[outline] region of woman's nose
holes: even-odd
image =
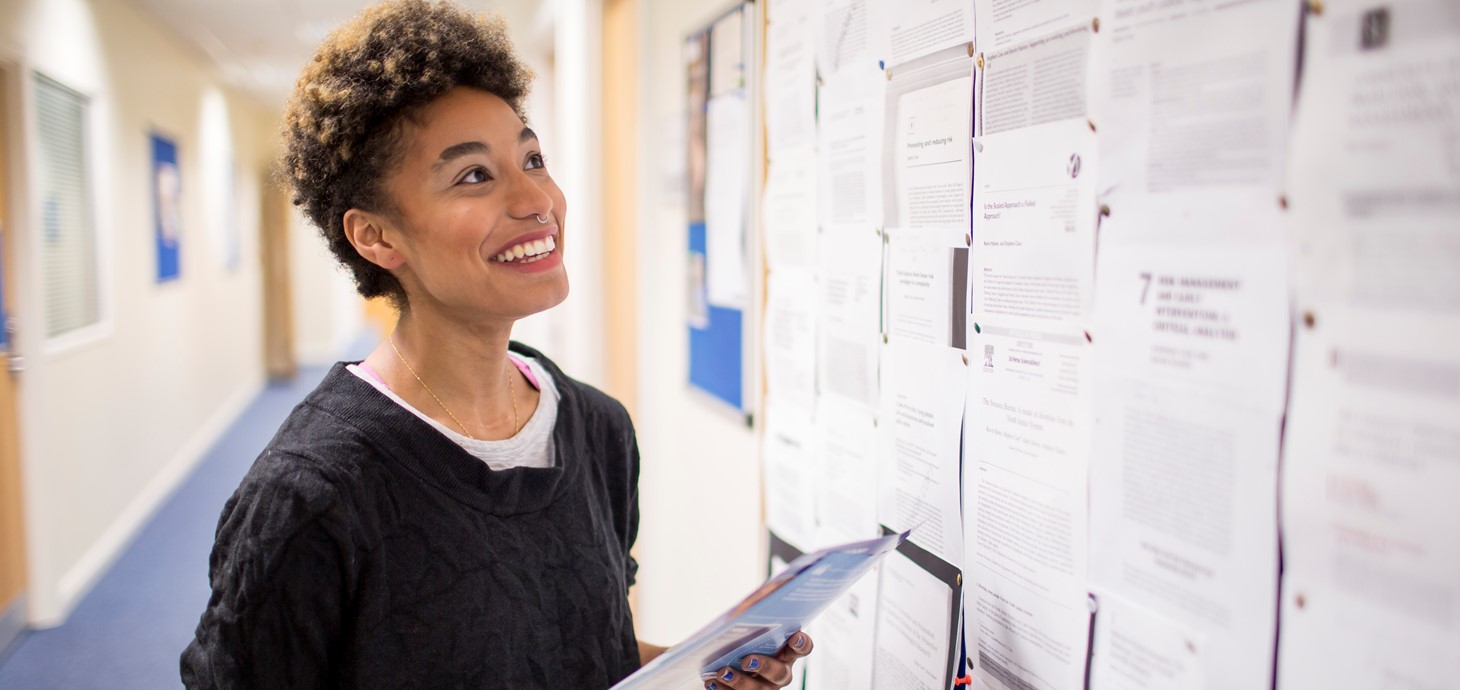
[[[554,207],[552,195],[544,188],[544,182],[522,170],[513,176],[512,197],[509,214],[516,218],[537,220],[544,223],[551,218]]]

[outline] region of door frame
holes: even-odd
[[[10,397],[2,407],[9,418],[0,419],[0,443],[10,444],[8,448],[0,448],[0,460],[9,455],[9,463],[0,463],[0,512],[0,539],[14,540],[14,544],[0,544],[0,560],[16,563],[0,574],[0,626],[0,657],[27,630],[30,614],[30,557],[27,512],[25,428],[22,411],[27,408],[19,377],[10,372],[11,355],[26,355],[35,342],[23,329],[11,336],[5,350],[0,352],[0,394]],[[29,262],[19,260],[30,250],[25,239],[27,209],[24,180],[24,133],[26,129],[23,85],[28,70],[24,61],[8,46],[0,45],[0,263],[0,279],[5,283],[0,288],[5,304],[0,306],[0,313],[24,324],[33,313],[24,297],[30,294]]]

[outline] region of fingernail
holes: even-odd
[[[709,682],[706,686],[707,690],[717,690],[717,684],[713,682]]]
[[[748,660],[746,666],[746,670],[752,671],[757,670],[760,666],[760,660],[756,658],[752,658]]]
[[[793,648],[799,649],[803,647],[805,643],[805,637],[797,635],[793,640],[792,643]]]
[[[727,682],[732,681],[735,677],[733,671],[726,669],[722,674],[721,679]]]

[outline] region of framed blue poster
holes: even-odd
[[[151,176],[153,189],[155,238],[157,259],[156,282],[161,283],[176,279],[180,276],[181,182],[176,142],[154,132],[150,137],[152,156]]]
[[[688,286],[689,384],[740,413],[750,413],[757,384],[746,356],[756,350],[746,345],[751,336],[745,315],[755,293],[751,281],[759,279],[760,269],[749,260],[749,219],[756,217],[755,195],[746,190],[759,188],[753,170],[759,165],[753,135],[758,127],[756,93],[744,56],[756,54],[753,43],[759,21],[753,3],[737,3],[713,22],[684,39],[688,105]]]

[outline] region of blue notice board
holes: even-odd
[[[693,299],[703,311],[699,320],[692,319],[689,330],[689,383],[740,410],[744,410],[742,378],[742,333],[743,311],[706,304],[702,293]],[[693,222],[689,228],[689,251],[692,264],[702,266],[706,248],[706,228],[704,222]],[[704,290],[702,270],[699,274],[700,283],[694,289]]]
[[[746,270],[745,280],[748,285],[755,267],[712,252],[726,252],[731,245],[718,235],[713,249],[708,241],[706,216],[715,212],[720,234],[731,228],[729,214],[737,212],[725,204],[736,181],[724,171],[741,169],[735,160],[720,159],[722,176],[711,175],[710,146],[712,139],[720,144],[720,155],[744,156],[745,193],[740,211],[739,247],[749,246],[747,236],[756,207],[751,198],[755,197],[753,168],[760,162],[753,156],[753,133],[758,125],[754,98],[758,86],[746,56],[756,54],[755,41],[759,18],[753,2],[737,2],[715,20],[685,38],[684,49],[688,111],[687,133],[688,175],[688,278],[689,384],[741,412],[746,412],[746,327],[744,309],[754,291],[747,289],[744,299],[732,299],[725,293],[712,301],[708,280],[711,264],[718,270]],[[745,146],[730,145],[710,133],[710,104],[717,99],[735,99],[737,94],[748,99],[745,123],[731,117],[720,126],[745,126]],[[707,184],[714,176],[716,192],[707,193]],[[725,282],[717,278],[720,291],[725,292]]]

